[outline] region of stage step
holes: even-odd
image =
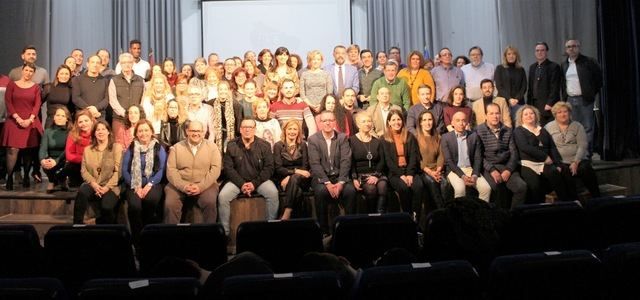
[[[629,192],[627,187],[619,186],[611,184],[602,184],[598,186],[602,197],[611,196],[628,196]],[[579,191],[578,197],[580,201],[584,201],[591,198],[590,193],[585,189]],[[557,196],[555,192],[546,195],[545,202],[548,203],[553,203],[557,200]]]

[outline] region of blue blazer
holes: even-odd
[[[357,96],[359,89],[359,79],[358,72],[357,68],[352,65],[345,63],[342,65],[345,69],[344,78],[345,85],[344,83],[344,88],[352,88],[355,92]],[[334,88],[334,94],[338,96],[338,86],[337,82],[338,79],[335,73],[336,64],[334,63],[324,67],[324,70],[328,72],[333,80]]]
[[[454,130],[443,135],[441,141],[441,147],[445,157],[445,164],[448,171],[452,171],[461,178],[465,174],[458,166],[458,152],[457,137]],[[476,133],[467,130],[467,143],[468,155],[473,169],[472,174],[476,175],[480,177],[482,173],[482,156],[481,147]]]

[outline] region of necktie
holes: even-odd
[[[342,93],[344,90],[344,80],[342,70],[342,65],[339,65],[338,68],[338,85],[337,83],[338,89],[338,95],[342,95]]]

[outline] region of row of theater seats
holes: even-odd
[[[608,246],[621,243],[640,242],[640,196],[593,199],[582,204],[574,202],[522,206],[510,212],[499,233],[499,243],[492,248],[479,245],[461,245],[450,242],[468,239],[468,231],[458,230],[461,224],[441,221],[440,215],[452,213],[446,209],[434,212],[428,219],[422,248],[416,225],[407,214],[361,215],[339,217],[335,220],[333,237],[329,249],[334,254],[346,257],[354,267],[368,270],[376,259],[392,248],[403,248],[419,257],[419,261],[435,262],[462,259],[470,261],[480,273],[481,278],[489,278],[489,268],[495,257],[512,254],[546,252],[545,256],[554,257],[557,251],[585,249],[603,257]],[[196,260],[205,269],[212,270],[227,261],[226,237],[220,224],[178,225],[154,224],[144,228],[135,257],[127,228],[121,225],[80,226],[76,225],[55,226],[44,236],[44,249],[35,230],[31,225],[0,225],[0,278],[18,278],[53,277],[61,280],[67,289],[76,292],[89,280],[100,278],[125,278],[146,277],[157,262],[168,255]],[[251,251],[268,261],[276,273],[296,272],[299,259],[307,252],[323,251],[322,236],[316,222],[309,218],[288,221],[252,222],[240,224],[237,235],[237,252]],[[444,232],[459,235],[458,239],[440,240],[433,237]]]
[[[640,243],[614,245],[603,252],[602,261],[591,252],[584,250],[524,254],[496,257],[486,278],[480,276],[469,262],[462,260],[374,267],[359,271],[350,289],[336,272],[328,271],[262,275],[243,275],[230,277],[224,280],[218,299],[418,299],[603,299],[637,299],[638,292],[637,279],[640,274]],[[77,291],[78,299],[89,300],[150,299],[156,300],[169,299],[183,300],[198,299],[199,282],[192,278],[151,278],[147,279],[95,279],[87,282]],[[0,279],[0,299],[55,299],[59,300],[72,299],[59,279],[49,278],[30,278],[26,279]]]

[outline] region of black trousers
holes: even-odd
[[[355,214],[355,200],[356,192],[352,183],[346,181],[338,199],[332,198],[326,186],[322,183],[318,183],[317,179],[313,178],[314,183],[313,185],[316,207],[316,211],[319,224],[323,233],[328,234],[330,231],[328,217],[329,219],[328,206],[329,203],[339,203],[344,209],[346,214]]]
[[[572,185],[569,178],[556,169],[556,166],[552,165],[544,165],[543,172],[539,175],[529,168],[524,166],[521,169],[520,174],[522,178],[526,183],[529,196],[528,199],[528,203],[543,203],[545,200],[545,195],[554,189],[560,201],[572,201],[577,199],[577,194],[575,190],[575,185]]]
[[[49,169],[42,168],[44,173],[46,174],[49,182],[58,185],[64,177],[61,176],[62,172],[63,169],[65,165],[65,161],[64,160],[61,162],[56,164],[53,168]]]
[[[579,163],[576,176],[572,175],[568,164],[563,164],[562,172],[564,177],[568,178],[571,183],[572,188],[576,186],[576,178],[580,178],[585,186],[589,191],[592,197],[596,198],[601,196],[599,188],[599,185],[595,171],[593,168],[590,160],[583,160]]]
[[[422,205],[425,201],[425,195],[423,183],[419,176],[414,176],[413,181],[411,186],[407,186],[405,182],[398,176],[390,176],[389,181],[392,188],[399,194],[401,207],[403,212],[414,213],[419,217],[421,210]]]
[[[303,195],[304,191],[308,190],[310,186],[311,178],[306,178],[298,174],[294,174],[290,176],[285,189],[280,186],[280,181],[276,182],[282,191],[283,189],[286,195],[282,201],[282,207],[294,209],[302,207]]]
[[[83,182],[83,180],[81,174],[81,164],[74,163],[70,162],[66,162],[59,176],[60,176],[60,180],[64,180],[65,176],[69,178],[69,185],[72,187],[79,187]]]
[[[445,176],[442,176],[442,179],[440,183],[435,181],[433,178],[426,173],[424,173],[419,177],[422,179],[425,191],[428,196],[427,201],[425,204],[425,213],[429,214],[428,213],[439,208],[444,208],[444,199],[442,193],[441,187],[442,183],[446,181]]]
[[[142,199],[138,197],[134,190],[128,187],[123,194],[128,204],[128,217],[133,238],[137,242],[140,233],[144,225],[158,223],[162,222],[160,201],[162,200],[164,188],[162,184],[156,184],[150,189],[145,198]]]
[[[116,215],[115,211],[118,203],[118,196],[111,190],[101,197],[97,197],[94,190],[89,184],[85,183],[80,186],[74,205],[74,213],[73,220],[74,224],[83,224],[84,218],[88,205],[91,205],[96,213],[96,224],[114,224],[116,220]]]

